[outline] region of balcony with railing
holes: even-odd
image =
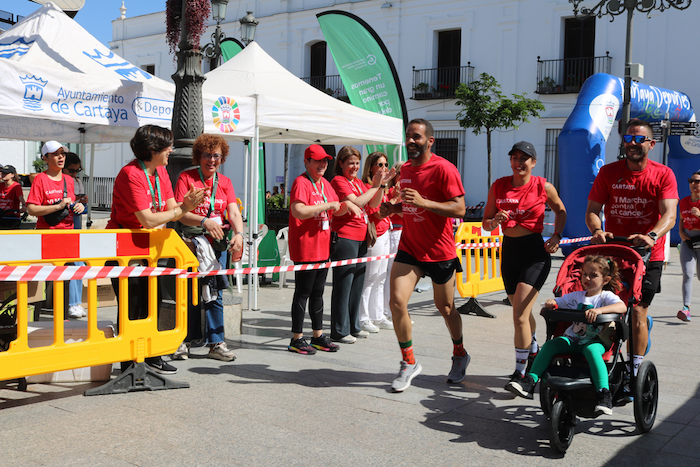
[[[543,94],[553,94],[578,93],[587,78],[596,73],[611,73],[611,66],[612,58],[607,51],[605,56],[567,59],[545,60],[541,60],[539,56],[537,58],[537,88],[536,93]]]
[[[326,76],[303,77],[302,80],[315,88],[320,90],[331,96],[349,103],[349,100],[346,90],[339,75],[324,75]]]
[[[474,68],[469,61],[467,66],[453,67],[447,67],[428,69],[417,69],[413,68],[412,98],[415,100],[440,99],[453,99],[455,96],[455,92],[460,83],[469,84],[473,79],[473,74]]]

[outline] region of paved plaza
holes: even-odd
[[[631,405],[614,409],[614,415],[579,421],[573,443],[564,457],[550,450],[545,419],[538,402],[515,398],[502,388],[513,369],[512,321],[510,308],[503,304],[504,292],[478,297],[495,319],[463,315],[465,345],[472,357],[465,382],[455,385],[446,384],[452,347],[445,325],[432,304],[432,291],[413,294],[409,310],[414,321],[414,347],[423,372],[406,392],[394,395],[389,387],[399,368],[400,352],[393,331],[382,331],[351,345],[342,345],[339,352],[306,356],[287,352],[291,327],[290,306],[294,283],[280,291],[276,284],[262,286],[259,295],[259,311],[247,311],[247,291],[243,291],[243,334],[227,340],[239,358],[230,363],[207,359],[205,348],[196,348],[188,361],[174,363],[180,370],[172,379],[191,383],[189,389],[85,397],[82,392],[101,383],[30,384],[27,393],[0,387],[0,441],[3,447],[1,465],[113,465],[237,465],[256,466],[369,465],[392,466],[461,465],[535,466],[552,465],[700,465],[700,338],[700,314],[689,324],[675,318],[680,306],[681,274],[675,247],[662,281],[663,290],[649,310],[655,321],[649,358],[656,364],[660,378],[659,411],[653,430],[644,436],[636,432]],[[549,298],[562,256],[555,256],[553,270],[540,298]],[[114,319],[114,309],[100,309],[100,319]],[[326,319],[328,323],[331,276],[326,291]],[[544,340],[544,320],[538,315],[539,339]],[[694,303],[700,304],[700,284],[695,284]],[[458,296],[457,306],[467,302]]]

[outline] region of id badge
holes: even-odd
[[[363,211],[364,220],[365,224],[368,224],[369,222],[368,215],[364,212]]]
[[[329,228],[329,221],[326,219],[322,221],[322,230],[328,230]]]
[[[218,225],[223,225],[223,222],[221,217],[219,216],[217,216],[210,219],[214,220]]]

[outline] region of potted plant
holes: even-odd
[[[430,87],[428,83],[422,82],[413,88],[414,94],[414,99],[425,99],[430,98]]]
[[[267,224],[269,229],[277,231],[282,228],[288,226],[289,222],[289,210],[288,208],[289,198],[287,198],[285,203],[282,192],[278,194],[273,195],[266,199],[266,212]]]
[[[35,171],[29,174],[29,178],[30,184],[32,184],[34,179],[39,173],[43,172],[47,169],[47,165],[45,161],[43,159],[37,158],[32,163],[34,170]]]
[[[541,80],[537,83],[538,85],[538,90],[537,92],[541,94],[552,93],[555,88],[555,82],[551,77],[547,76]]]

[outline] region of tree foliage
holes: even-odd
[[[501,91],[501,87],[494,77],[486,73],[482,73],[478,79],[468,84],[461,83],[455,93],[457,100],[456,104],[463,109],[456,115],[461,127],[470,128],[475,135],[485,132],[487,136],[488,168],[488,185],[491,186],[491,134],[493,130],[508,129],[518,129],[518,123],[529,123],[528,117],[539,117],[539,113],[545,109],[544,105],[538,100],[525,98],[525,94],[513,94],[511,98],[506,97]]]

